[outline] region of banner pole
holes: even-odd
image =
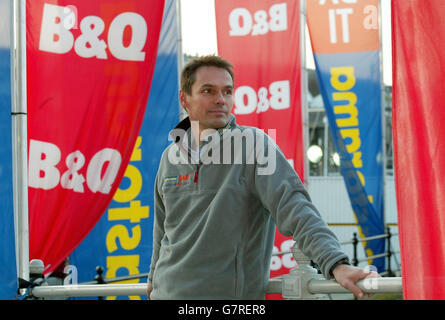
[[[177,48],[178,78],[178,86],[180,89],[180,77],[182,69],[183,69],[184,61],[182,45],[182,29],[181,8],[181,0],[176,0],[176,9],[177,21],[178,35]],[[185,111],[180,104],[178,104],[179,112],[179,121],[180,121],[187,117],[187,115]]]
[[[299,0],[300,20],[300,37],[301,71],[301,107],[303,127],[303,145],[304,173],[304,183],[307,189],[309,186],[309,168],[308,159],[306,155],[306,152],[309,146],[309,125],[307,99],[307,77],[306,54],[306,45],[305,43],[306,39],[305,35],[306,19],[306,0]]]
[[[380,46],[379,50],[380,70],[381,101],[381,110],[382,132],[382,172],[383,176],[382,207],[382,220],[383,226],[385,229],[386,219],[386,212],[385,208],[386,200],[386,168],[387,164],[386,143],[386,126],[385,103],[385,88],[383,74],[383,57],[382,50],[383,52],[382,43],[383,43],[382,38],[382,7],[381,0],[379,0],[378,5],[378,18],[379,38]]]
[[[28,192],[27,169],[27,93],[26,60],[26,0],[11,0],[13,15],[11,22],[11,96],[12,108],[11,112],[12,124],[12,158],[13,180],[13,196],[16,251],[17,272],[19,289],[24,287],[29,279],[29,236],[28,213]]]

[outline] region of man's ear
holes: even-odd
[[[187,95],[184,91],[180,90],[179,93],[179,101],[182,107],[188,112],[188,108],[189,106],[187,100]]]

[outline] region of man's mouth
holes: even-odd
[[[213,110],[209,111],[209,113],[218,115],[222,114],[220,115],[225,115],[226,113],[226,111],[224,110]]]

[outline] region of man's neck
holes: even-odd
[[[199,123],[198,121],[191,121],[191,128],[192,138],[194,142],[192,145],[192,149],[195,150],[204,142],[206,137],[214,133],[215,133],[216,130],[221,129],[219,128],[212,128],[202,127]],[[222,127],[221,128],[223,128],[228,125],[227,124],[227,123]]]

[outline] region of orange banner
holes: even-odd
[[[360,1],[352,1],[348,2],[325,0],[307,0],[307,22],[311,32],[311,38],[319,40],[311,43],[314,54],[357,52],[361,52],[379,50],[378,11],[378,0]]]

